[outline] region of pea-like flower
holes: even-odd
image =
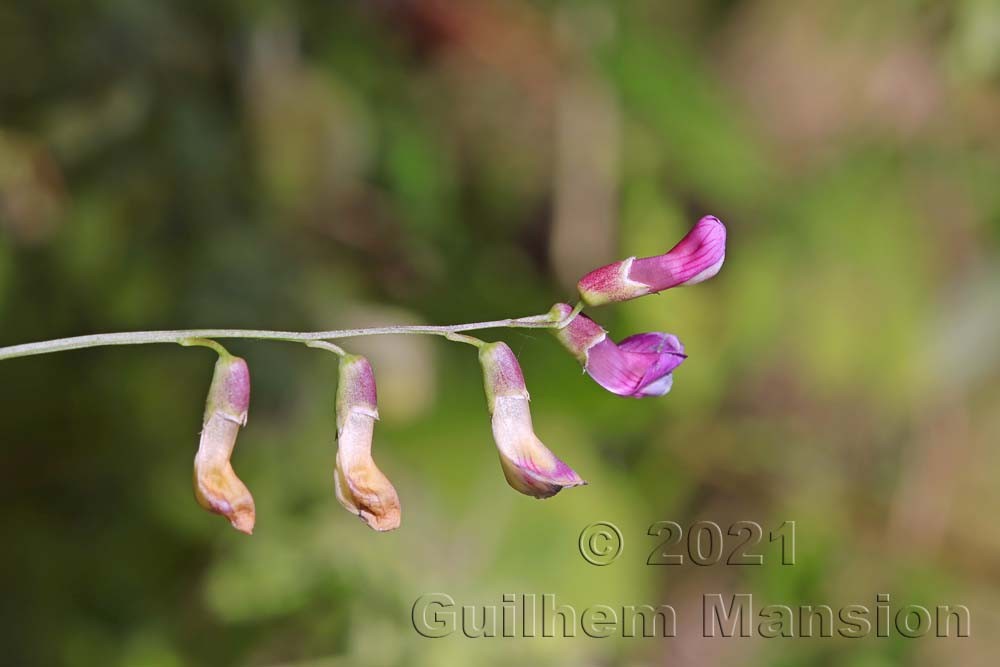
[[[726,228],[720,220],[713,216],[704,216],[683,239],[668,252],[662,255],[638,259],[633,257],[597,269],[589,273],[578,282],[578,290],[584,303],[591,306],[628,300],[674,287],[699,283],[716,275],[724,264],[726,247]]]
[[[255,508],[253,498],[245,485],[236,475],[230,462],[239,429],[246,424],[250,394],[250,376],[245,360],[222,352],[217,361],[207,400],[199,447],[194,462],[194,486],[196,498],[201,506],[228,519],[235,529],[251,535],[255,522]]]
[[[581,363],[586,371],[599,385],[618,395],[639,398],[663,395],[670,391],[672,384],[672,373],[686,358],[683,346],[675,335],[660,332],[642,333],[631,336],[616,344],[602,327],[585,315],[577,314],[566,327],[553,331],[557,338]],[[554,306],[551,312],[552,319],[564,319],[572,313],[572,307],[567,304],[561,303]]]
[[[378,531],[387,531],[400,527],[401,509],[397,492],[388,479],[375,464],[371,454],[374,424],[378,417],[375,377],[369,362],[364,356],[346,355],[341,357],[339,369],[339,383],[336,402],[338,443],[335,476],[335,488],[338,501],[347,509],[361,518],[368,526]]]
[[[484,385],[492,421],[492,429],[504,475],[511,487],[520,492],[538,498],[551,497],[564,488],[587,484],[578,474],[549,450],[534,433],[529,406],[529,396],[518,361],[508,345],[500,341],[480,346],[479,357],[484,373]]]

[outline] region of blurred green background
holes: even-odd
[[[543,313],[589,269],[624,256],[662,253],[707,212],[723,218],[730,230],[727,265],[712,282],[591,312],[617,338],[649,329],[677,333],[691,354],[666,398],[635,401],[606,394],[545,332],[497,331],[521,357],[539,436],[591,483],[541,503],[508,489],[497,464],[474,350],[435,339],[395,337],[349,341],[350,350],[369,355],[378,374],[381,415],[374,455],[403,498],[403,527],[376,535],[338,505],[333,495],[335,357],[296,345],[236,341],[228,347],[248,359],[255,380],[249,425],[240,438],[234,465],[258,501],[257,533],[248,539],[194,504],[190,471],[214,357],[207,350],[152,346],[89,350],[0,362],[0,640],[6,665],[130,666],[549,665],[993,665],[1000,646],[1000,301],[1000,4],[993,0],[792,3],[775,0],[584,1],[80,2],[0,2],[0,346],[92,332],[185,327],[320,329],[392,322],[446,323]],[[678,637],[670,639],[424,639],[410,625],[413,600],[428,592],[447,592],[461,604],[498,604],[503,593],[550,593],[575,606],[670,603],[678,610]],[[762,604],[875,604],[876,593],[890,593],[894,604],[966,604],[973,615],[968,639],[703,639],[700,596],[747,592]],[[644,563],[659,541],[645,531],[656,520],[758,521],[766,530],[797,521],[796,565],[651,567]],[[599,519],[615,522],[626,536],[624,554],[609,567],[591,567],[576,552],[580,529]]]

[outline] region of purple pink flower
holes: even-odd
[[[365,357],[353,355],[341,356],[336,406],[337,416],[338,444],[335,472],[335,490],[338,501],[347,509],[361,518],[369,526],[378,532],[391,530],[400,526],[401,508],[397,492],[388,479],[375,464],[371,454],[374,424],[378,417],[375,377],[369,362]]]
[[[194,485],[196,499],[202,507],[228,519],[235,529],[251,535],[255,522],[255,505],[251,494],[243,482],[236,476],[230,461],[240,427],[246,425],[250,393],[250,374],[244,359],[227,354],[219,354],[209,392],[199,446],[194,463]]]
[[[675,335],[657,332],[636,334],[616,343],[609,338],[606,330],[585,315],[577,314],[565,328],[552,330],[558,339],[581,363],[586,371],[599,385],[616,394],[638,398],[664,395],[672,388],[672,373],[686,358],[683,346]],[[564,319],[572,313],[572,307],[561,303],[554,306],[551,312],[553,319]]]
[[[534,433],[529,406],[529,396],[518,361],[508,345],[502,342],[484,344],[480,349],[479,356],[484,374],[484,385],[492,421],[493,434],[506,480],[517,491],[538,498],[546,498],[554,495],[564,488],[587,484],[576,472],[552,453]]]
[[[722,222],[713,216],[704,216],[681,241],[665,254],[646,258],[631,258],[604,266],[589,273],[578,282],[578,289],[584,304],[592,306],[627,300],[678,286],[697,284],[716,275],[724,263],[726,247],[726,229]]]

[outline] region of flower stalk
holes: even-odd
[[[212,348],[219,356],[208,395],[199,446],[194,463],[195,497],[203,507],[228,519],[235,529],[250,535],[256,520],[254,501],[245,484],[236,476],[230,461],[239,431],[246,424],[250,393],[250,376],[246,361],[230,354],[215,340],[236,338],[293,342],[334,353],[339,357],[339,383],[336,402],[337,451],[334,475],[335,494],[340,503],[376,531],[392,530],[400,526],[401,506],[396,490],[372,459],[372,443],[378,414],[375,375],[367,358],[348,353],[333,340],[374,335],[434,335],[477,347],[493,435],[506,481],[518,492],[537,498],[548,498],[567,488],[586,485],[584,479],[548,449],[534,433],[528,390],[517,358],[505,342],[486,342],[463,332],[499,328],[547,329],[577,359],[595,382],[617,395],[638,398],[661,396],[671,390],[674,370],[688,357],[678,337],[664,332],[637,333],[615,342],[604,328],[581,311],[586,307],[624,301],[672,288],[699,283],[716,275],[725,261],[727,228],[716,217],[705,215],[675,247],[661,255],[642,258],[632,257],[591,271],[578,282],[579,302],[574,306],[560,302],[543,315],[451,325],[406,325],[310,332],[244,329],[197,329],[97,334],[0,347],[0,360],[94,347],[163,343]]]
[[[452,325],[405,325],[310,332],[240,329],[199,329],[148,331],[95,334],[0,347],[0,361],[15,358],[97,347],[148,344],[182,344],[189,339],[250,339],[305,343],[377,335],[404,335],[423,334],[447,337],[458,332],[502,328],[554,328],[560,324],[551,320],[549,314]]]

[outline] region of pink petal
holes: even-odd
[[[707,216],[702,218],[682,240],[668,252],[662,255],[634,260],[628,276],[630,280],[647,285],[650,292],[657,292],[673,287],[699,283],[716,275],[724,263],[726,247],[726,229],[722,222],[713,216]]]

